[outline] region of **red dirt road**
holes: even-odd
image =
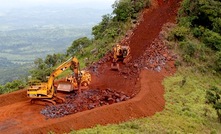
[[[152,115],[164,109],[165,101],[163,97],[164,92],[162,84],[161,84],[164,77],[169,75],[174,72],[173,61],[167,62],[169,69],[162,68],[161,72],[152,71],[145,69],[140,70],[140,68],[136,69],[130,73],[130,75],[121,74],[110,70],[110,62],[105,62],[98,65],[98,73],[93,73],[91,88],[97,88],[102,89],[111,88],[134,97],[130,100],[110,105],[104,106],[70,115],[60,118],[48,119],[39,112],[45,107],[43,106],[30,104],[29,100],[26,96],[26,90],[23,90],[0,96],[0,133],[5,134],[18,133],[45,133],[52,131],[60,133],[64,132],[68,132],[72,129],[78,129],[92,127],[98,124],[102,124],[103,125],[111,123],[117,123],[128,120]],[[153,2],[154,4],[151,8],[144,11],[142,20],[133,32],[129,39],[132,58],[132,67],[144,54],[146,49],[151,46],[152,42],[157,38],[162,27],[166,22],[174,22],[179,4],[180,0],[158,0],[158,2]],[[122,65],[123,69],[126,65]]]

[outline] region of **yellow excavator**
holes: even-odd
[[[111,65],[111,69],[113,70],[117,70],[119,71],[120,69],[118,61],[122,61],[123,63],[127,63],[131,58],[130,54],[129,56],[130,52],[130,47],[125,45],[125,46],[118,44],[113,48],[113,60]]]
[[[47,83],[42,83],[39,85],[31,86],[27,91],[27,96],[32,99],[31,102],[33,102],[37,100],[51,102],[49,103],[56,104],[56,102],[61,102],[61,103],[65,101],[64,98],[57,96],[57,89],[58,87],[60,91],[62,91],[62,87],[61,85],[59,88],[59,83],[57,88],[55,88],[54,82],[55,78],[65,70],[70,67],[73,70],[74,74],[74,79],[76,80],[71,81],[70,80],[68,85],[66,82],[66,88],[65,86],[63,87],[65,90],[63,91],[67,90],[68,87],[70,89],[67,91],[71,91],[74,90],[72,85],[75,85],[75,89],[80,90],[81,90],[81,85],[83,84],[84,86],[88,86],[87,85],[90,84],[91,78],[91,76],[89,72],[83,71],[79,71],[79,62],[77,58],[76,57],[72,57],[56,68],[51,74],[49,78]],[[88,84],[86,85],[85,85],[86,82]]]

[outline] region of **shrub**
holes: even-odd
[[[186,62],[191,62],[191,57],[188,55],[184,54],[183,56],[183,60]]]
[[[183,41],[188,33],[189,31],[189,29],[185,27],[181,26],[178,26],[174,28],[171,33],[169,38],[180,41]]]
[[[215,70],[220,71],[221,71],[221,52],[217,52],[216,54],[215,63]]]
[[[26,86],[26,82],[21,80],[14,80],[14,81],[6,83],[5,85],[0,86],[0,94],[7,93],[21,89],[25,87]]]
[[[178,60],[176,60],[174,64],[176,66],[174,67],[178,67],[181,66],[181,62]]]
[[[202,36],[205,30],[204,27],[198,26],[200,27],[196,27],[192,29],[192,33],[194,37],[198,38]]]
[[[3,87],[4,86],[0,85],[0,94],[1,94],[5,93],[3,91]]]
[[[212,24],[213,28],[212,31],[213,29],[213,31],[218,33],[221,34],[221,18],[219,17],[215,18],[213,21],[215,22]]]
[[[188,40],[189,41],[186,41],[180,42],[180,47],[183,52],[184,52],[184,55],[188,55],[189,57],[193,57],[196,51],[196,45],[192,42]]]
[[[207,29],[207,31],[206,29],[203,35],[202,41],[209,47],[214,50],[219,51],[221,50],[221,38],[220,34],[217,33]]]
[[[221,110],[220,112],[221,108],[221,100],[220,102],[221,96],[221,91],[218,87],[214,86],[212,87],[208,90],[207,89],[206,96],[206,102],[210,104],[212,104],[213,108],[216,110],[219,122],[221,123]]]

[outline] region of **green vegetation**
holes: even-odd
[[[22,89],[26,86],[26,84],[25,80],[14,80],[14,81],[6,83],[5,85],[0,85],[0,94],[2,94],[12,92],[17,90]]]
[[[73,55],[74,56],[77,52],[81,54],[81,55],[85,55],[84,54],[83,48],[87,47],[92,44],[92,41],[86,37],[82,37],[84,38],[80,38],[74,41],[71,46],[67,49],[67,55]]]
[[[39,58],[34,61],[34,65],[35,65],[30,72],[32,77],[29,81],[29,83],[33,83],[30,81],[37,81],[41,82],[39,81],[46,82],[47,80],[47,76],[51,76],[50,75],[53,70],[54,67],[55,69],[55,66],[60,64],[64,62],[66,58],[67,57],[63,54],[58,53],[58,54],[49,55],[48,54],[44,60],[41,58]]]
[[[210,88],[206,93],[206,95],[207,103],[212,104],[214,109],[215,109],[218,117],[219,122],[221,123],[221,99],[220,101],[221,97],[221,90],[217,87],[214,86]]]
[[[218,0],[213,0],[209,1],[201,0],[197,0],[193,1],[189,0],[184,0],[182,3],[182,7],[179,11],[178,26],[174,28],[170,35],[168,39],[174,41],[174,40],[179,42],[178,49],[179,53],[181,53],[182,60],[186,62],[188,65],[192,66],[197,67],[199,71],[206,72],[206,71],[221,72],[221,60],[220,56],[221,48],[221,8],[220,10],[221,2]]]

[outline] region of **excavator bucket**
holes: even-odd
[[[120,69],[119,64],[115,63],[112,63],[111,65],[111,69],[114,70],[120,71]]]
[[[57,88],[58,91],[70,92],[74,90],[73,85],[69,82],[64,82],[66,81],[62,82],[59,82]]]

